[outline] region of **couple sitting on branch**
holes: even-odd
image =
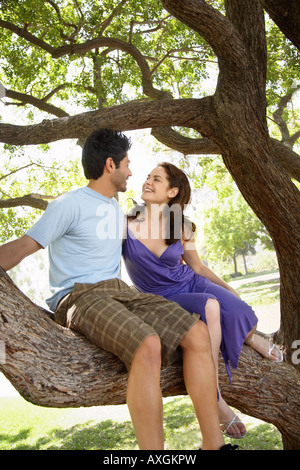
[[[0,265],[6,271],[20,263],[27,256],[42,248],[49,247],[51,297],[47,302],[59,324],[80,332],[98,346],[117,355],[128,369],[127,402],[140,449],[160,450],[164,448],[163,427],[163,409],[160,385],[160,370],[169,364],[178,347],[182,349],[183,370],[186,389],[192,401],[202,434],[201,449],[220,450],[233,450],[235,446],[225,445],[223,434],[235,438],[242,438],[246,433],[245,427],[224,400],[218,388],[218,355],[221,350],[230,381],[230,365],[236,369],[243,344],[248,344],[265,357],[278,362],[282,360],[281,352],[277,347],[256,334],[257,318],[251,308],[241,300],[235,291],[202,263],[196,251],[194,237],[195,226],[183,214],[184,207],[189,203],[191,190],[185,173],[170,163],[161,163],[147,176],[142,192],[143,205],[135,207],[133,213],[126,218],[114,196],[117,191],[126,192],[127,181],[131,174],[129,157],[130,141],[123,133],[102,128],[89,136],[82,151],[82,164],[88,185],[60,196],[50,203],[42,216],[25,235],[0,247]],[[131,288],[120,279],[120,266],[122,251],[127,270],[136,289]]]

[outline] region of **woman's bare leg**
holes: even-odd
[[[255,334],[257,327],[258,326],[255,326],[248,335],[245,340],[245,344],[249,345],[251,347],[259,353],[264,357],[268,358],[273,361],[277,361],[281,359],[280,355],[281,356],[275,348],[270,352],[269,351],[269,343],[266,339],[259,335]]]
[[[184,337],[180,344],[183,352],[183,369],[186,388],[189,395],[192,400],[203,438],[202,449],[218,450],[224,444],[224,440],[220,429],[218,412],[217,391],[216,372],[211,349],[209,334],[206,326],[202,321],[198,321]]]
[[[207,326],[208,328],[211,341],[212,351],[213,356],[216,369],[217,379],[218,384],[218,363],[219,353],[222,336],[221,326],[220,309],[219,302],[215,299],[210,298],[207,302],[205,308]],[[222,424],[231,422],[235,415],[233,411],[222,397],[219,391],[219,419]],[[227,432],[234,437],[239,438],[245,435],[246,431],[244,424],[239,421],[231,424]],[[224,428],[226,428],[225,424]]]

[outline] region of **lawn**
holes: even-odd
[[[114,406],[68,409],[55,409],[38,407],[27,402],[20,397],[0,397],[0,450],[93,450],[97,449],[108,450],[138,450],[134,433],[126,406]],[[188,397],[177,397],[164,399],[164,422],[166,449],[179,450],[192,450],[200,448],[201,439],[192,405]],[[240,414],[246,425],[247,431],[246,437],[239,441],[230,440],[226,437],[226,442],[236,443],[244,450],[282,450],[281,436],[278,430],[273,426],[253,418]],[[266,304],[278,301],[279,282],[276,273],[269,276],[263,276],[259,279],[257,274],[237,279],[231,283],[243,299],[254,305],[260,305],[263,297]]]
[[[49,409],[35,406],[18,397],[0,398],[0,450],[138,450],[133,429],[130,420],[126,415],[126,407],[122,406],[82,408],[76,409]],[[165,400],[164,407],[164,420],[166,449],[179,450],[195,450],[199,448],[201,442],[201,438],[195,418],[193,408],[188,397],[178,397]],[[243,450],[282,450],[280,433],[275,427],[249,417],[244,417],[248,433],[242,441],[226,440],[228,442],[239,444]],[[125,416],[124,421],[122,416],[123,412]]]
[[[242,299],[252,306],[263,305],[267,305],[271,303],[279,302],[280,298],[280,283],[279,272],[277,271],[265,272],[258,274],[253,273],[239,278],[237,278],[230,282],[230,285],[237,290]]]

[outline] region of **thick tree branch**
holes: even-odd
[[[151,78],[151,71],[146,60],[139,50],[134,45],[115,38],[109,38],[101,37],[95,39],[89,40],[81,44],[72,45],[67,45],[57,48],[52,54],[53,59],[59,58],[65,55],[71,55],[75,54],[79,55],[83,55],[92,50],[103,47],[108,47],[114,50],[120,50],[130,55],[135,60],[141,71],[142,75],[142,84],[144,93],[153,99],[157,99],[172,98],[169,92],[162,91],[155,88],[153,86]]]
[[[70,115],[60,108],[48,103],[43,99],[39,99],[33,96],[7,89],[5,90],[6,97],[18,100],[20,105],[30,104],[41,110],[58,117],[65,117]]]
[[[207,41],[214,51],[218,58],[220,67],[222,68],[222,63],[227,64],[232,71],[236,70],[240,70],[245,61],[246,57],[244,45],[238,32],[230,21],[223,15],[203,0],[182,0],[179,2],[174,2],[174,0],[162,0],[163,6],[178,19],[196,32]]]
[[[169,127],[158,127],[152,129],[151,134],[161,143],[185,155],[196,155],[217,154],[221,154],[221,150],[218,145],[211,140],[206,138],[195,139],[180,135],[177,131]],[[275,152],[274,153],[278,161],[289,175],[292,178],[300,182],[300,156],[281,142],[280,142],[275,139],[270,139]]]
[[[17,207],[22,206],[27,206],[43,210],[45,210],[48,204],[48,203],[45,199],[50,197],[44,196],[46,198],[44,199],[41,197],[36,197],[36,195],[34,194],[29,194],[24,196],[16,198],[8,199],[0,199],[0,209],[7,208]]]
[[[292,148],[296,141],[300,135],[300,131],[296,132],[295,134],[291,136],[287,124],[283,118],[283,114],[284,110],[289,102],[291,101],[293,94],[297,92],[300,88],[299,85],[296,89],[282,97],[280,100],[277,108],[273,114],[273,118],[279,129],[281,133],[283,143],[288,146]]]
[[[173,129],[169,127],[155,127],[157,128],[152,128],[151,133],[159,142],[185,155],[193,155],[216,154],[220,154],[220,147],[211,140],[207,138],[191,138],[183,136]]]
[[[100,26],[100,30],[98,35],[101,36],[105,31],[105,30],[110,24],[116,16],[120,13],[122,8],[128,1],[129,0],[121,0],[121,1],[115,8],[109,16],[102,22]]]
[[[52,55],[53,60],[63,57],[65,55],[83,55],[92,50],[103,47],[108,47],[113,50],[117,49],[131,55],[136,62],[140,69],[142,74],[142,83],[144,94],[153,99],[168,99],[173,98],[169,92],[159,90],[154,87],[151,78],[151,71],[146,60],[139,50],[133,45],[119,39],[101,37],[89,40],[81,44],[69,44],[55,48],[30,33],[25,29],[20,28],[12,23],[6,21],[0,20],[0,26],[9,30],[22,37],[32,44],[36,45]]]
[[[258,83],[260,83],[262,99],[265,100],[265,88],[267,69],[267,49],[265,35],[265,30],[264,11],[258,0],[225,0],[226,12],[227,16],[238,32],[248,52],[249,57],[252,57],[252,61],[253,71],[257,70]]]
[[[279,28],[292,43],[300,50],[300,31],[299,27],[300,19],[300,4],[299,0],[260,0],[260,2],[269,15]]]
[[[0,142],[16,145],[34,145],[42,143],[47,143],[64,139],[75,139],[86,138],[94,130],[101,127],[106,127],[118,129],[125,131],[146,128],[150,128],[164,125],[167,119],[169,126],[195,127],[201,129],[201,134],[206,136],[210,128],[210,123],[213,119],[214,113],[211,96],[200,99],[172,100],[163,100],[152,102],[132,102],[95,111],[88,112],[68,117],[64,117],[51,120],[45,120],[36,125],[22,126],[0,123]]]
[[[81,21],[78,25],[64,21],[59,8],[57,4],[54,1],[50,0],[46,0],[54,9],[56,11],[58,18],[60,22],[63,26],[71,28],[74,30],[72,34],[68,36],[67,36],[61,32],[61,36],[64,40],[73,41],[80,31],[82,27],[82,24],[84,20],[83,16],[81,12]]]
[[[59,326],[51,318],[50,313],[35,305],[21,293],[5,272],[0,267],[0,339],[5,346],[6,356],[5,363],[0,363],[0,369],[25,399],[40,406],[57,407],[99,406],[126,403],[127,372],[123,364],[116,357],[93,344],[78,333]],[[246,413],[273,424],[284,434],[290,448],[296,448],[299,438],[299,374],[293,366],[285,363],[277,364],[263,358],[250,347],[244,346],[239,361],[239,369],[232,372],[233,384],[229,383],[224,365],[220,362],[219,375],[222,394],[228,403]],[[179,351],[178,360],[162,371],[161,379],[162,396],[174,396],[186,394],[182,371],[182,363]]]

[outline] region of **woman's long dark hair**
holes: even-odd
[[[170,245],[181,239],[188,240],[192,238],[193,232],[195,232],[196,228],[195,224],[187,219],[184,215],[185,206],[190,202],[191,192],[189,181],[185,173],[174,165],[166,162],[162,162],[157,166],[164,168],[169,185],[170,188],[177,187],[178,189],[178,194],[168,202],[169,207],[167,220],[168,228],[167,232],[169,236],[165,240],[166,244]],[[141,216],[144,209],[144,205],[136,205],[132,210],[128,216],[128,220],[134,220]],[[180,229],[178,234],[178,226]]]

